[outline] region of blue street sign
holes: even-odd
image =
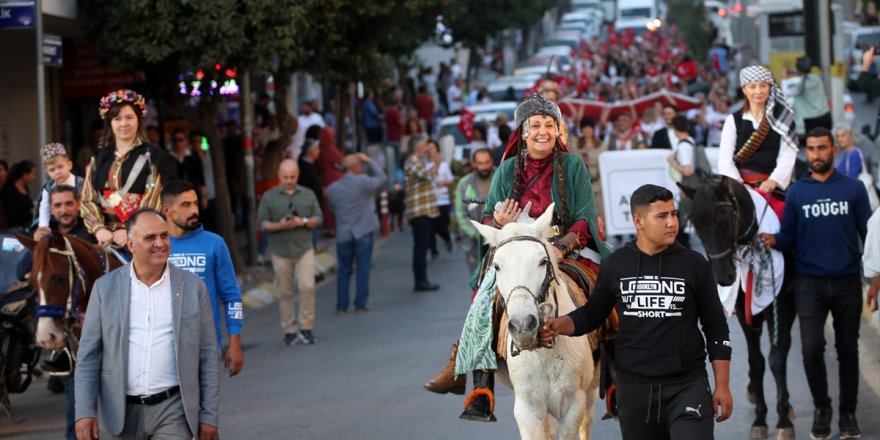
[[[43,59],[44,65],[51,67],[62,67],[63,56],[62,45],[62,38],[56,35],[46,34],[43,37]]]
[[[34,1],[4,1],[0,0],[0,29],[9,28],[30,28],[34,27],[35,19],[35,6]]]

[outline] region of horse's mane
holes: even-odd
[[[63,248],[63,239],[60,233],[53,231],[53,232],[37,242],[34,248],[33,257],[32,276],[35,277],[37,273],[54,269],[53,260],[49,251],[50,248]]]
[[[714,205],[716,201],[716,187],[720,184],[720,180],[712,178],[713,179],[702,179],[700,185],[696,186],[693,197],[690,216],[695,227],[700,228],[711,223],[713,217]]]
[[[33,277],[37,273],[54,270],[54,260],[63,258],[66,264],[66,258],[56,253],[56,258],[52,258],[52,253],[48,251],[51,248],[62,250],[66,249],[64,238],[68,239],[81,264],[88,269],[94,269],[96,263],[90,258],[83,258],[89,256],[93,256],[92,247],[93,245],[73,235],[64,234],[59,231],[52,231],[52,233],[36,243],[33,253],[33,259],[34,263],[32,269]]]

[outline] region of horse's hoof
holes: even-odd
[[[461,419],[473,421],[488,422],[495,422],[497,420],[493,413],[494,403],[494,396],[491,391],[484,389],[476,389],[468,398],[466,403],[467,405],[464,411],[460,416]]]
[[[776,440],[794,440],[796,439],[794,427],[789,427],[787,428],[778,428],[776,431]]]
[[[477,414],[464,412],[460,416],[461,419],[472,421],[487,422],[496,422],[497,420],[493,413],[483,414]]]
[[[765,439],[769,437],[768,430],[768,426],[752,426],[750,432],[749,439]]]

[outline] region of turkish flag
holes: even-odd
[[[458,124],[458,127],[461,132],[470,143],[473,139],[473,131],[474,127],[475,113],[474,113],[466,108],[462,108],[460,115],[460,120]]]
[[[681,62],[675,66],[675,72],[678,77],[689,80],[696,78],[697,74],[697,67],[696,63],[692,60],[689,60]]]
[[[577,91],[577,96],[581,95],[589,88],[590,84],[590,79],[586,71],[583,71],[579,76]]]

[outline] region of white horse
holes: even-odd
[[[508,336],[512,343],[507,344],[507,366],[510,384],[504,376],[503,367],[498,370],[500,380],[511,386],[515,393],[514,413],[522,439],[573,438],[589,439],[594,416],[593,406],[598,395],[599,377],[599,366],[594,364],[587,336],[557,338],[553,348],[537,348],[537,333],[544,314],[556,312],[561,316],[576,309],[546,239],[552,236],[551,223],[554,208],[552,204],[533,224],[511,223],[499,229],[473,222],[488,244],[495,249],[493,262],[496,273],[497,286],[509,319]]]

